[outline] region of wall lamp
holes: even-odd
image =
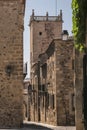
[[[13,66],[11,65],[7,65],[5,69],[6,72],[9,77],[10,77],[11,74],[13,70]]]

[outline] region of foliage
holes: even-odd
[[[74,36],[75,42],[75,47],[81,51],[84,50],[85,46],[85,40],[86,28],[86,24],[87,10],[87,0],[72,0],[72,11],[73,17],[72,18],[73,26],[73,30],[72,31]]]

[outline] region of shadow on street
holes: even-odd
[[[53,130],[53,129],[45,127],[46,126],[42,126],[33,124],[24,124],[22,129],[23,129],[25,130],[29,128],[29,130],[36,130],[34,129],[41,130]]]

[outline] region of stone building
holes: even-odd
[[[19,127],[22,125],[23,119],[23,20],[24,12],[25,0],[0,0],[0,62],[1,60],[0,65],[0,128],[12,128]]]
[[[79,50],[74,50],[74,55],[75,53],[74,57],[75,63],[75,71],[74,75],[75,81],[75,94],[76,98],[75,96],[76,102],[75,101],[76,110],[76,114],[75,118],[76,122],[76,130],[86,130],[87,128],[87,51],[86,53],[82,52],[77,51]],[[87,30],[86,32],[86,43],[85,45],[87,50]],[[87,29],[87,19],[86,21],[86,31]]]
[[[40,84],[42,85],[41,92],[45,91],[46,92],[47,92],[45,96],[42,95],[42,100],[40,97],[40,107],[44,100],[45,100],[43,109],[40,110],[41,120],[42,121],[46,121],[46,122],[54,125],[65,126],[71,126],[75,125],[75,115],[74,96],[74,87],[73,80],[74,72],[72,64],[73,58],[73,40],[71,39],[64,41],[61,39],[56,39],[58,40],[53,40],[51,44],[49,46],[45,53],[46,60],[44,60],[43,54],[40,59],[41,65],[40,70],[41,70],[40,74],[41,80]]]
[[[24,92],[23,96],[24,96],[23,100],[24,112],[24,120],[28,120],[29,114],[29,93],[28,92],[30,91],[28,91],[30,83],[30,81],[25,79],[24,82]]]
[[[42,52],[43,54],[51,42],[54,38],[61,38],[62,28],[62,21],[63,23],[62,16],[62,11],[60,11],[60,15],[56,16],[49,16],[47,11],[46,16],[35,16],[34,11],[35,10],[32,10],[32,14],[30,18],[30,73],[31,83],[34,88],[34,76],[33,71],[34,73],[33,67],[34,69],[35,63],[36,65],[38,61],[38,57]],[[34,116],[33,116],[35,119],[35,111],[33,111]],[[32,91],[34,94],[35,96],[35,91],[32,90]],[[35,100],[34,98],[33,100]],[[34,105],[33,107],[35,107]],[[34,120],[33,118],[32,120]]]
[[[76,122],[76,130],[84,130],[83,126],[84,128],[84,116],[83,107],[84,105],[83,104],[84,92],[86,93],[86,91],[87,90],[83,91],[84,85],[84,80],[83,76],[84,78],[83,73],[83,60],[84,54],[79,52],[78,50],[74,50],[75,52],[74,58],[75,60],[75,71],[74,75],[75,81],[75,99],[76,103],[75,101],[76,114],[75,118]],[[84,69],[85,71],[85,68]]]
[[[32,66],[35,65],[33,64],[37,62],[39,54],[43,53],[47,48],[48,46],[54,38],[61,38],[62,28],[62,21],[63,23],[62,16],[62,11],[60,11],[60,15],[56,16],[49,16],[47,12],[46,15],[47,16],[35,16],[34,11],[33,9],[32,14],[30,20],[30,58],[31,72],[30,76],[31,74],[31,79],[33,79],[33,73]]]
[[[71,126],[75,125],[75,117],[74,98],[74,79],[73,60],[73,39],[63,40],[61,35],[62,33],[62,17],[61,19],[62,13],[61,15],[57,17],[59,18],[58,21],[53,20],[53,16],[51,19],[53,21],[50,21],[50,15],[46,20],[46,17],[43,17],[40,18],[33,16],[32,20],[35,20],[30,24],[31,28],[31,79],[32,86],[31,95],[30,108],[31,112],[30,116],[30,120],[39,122],[43,122],[49,124],[57,125],[62,126]],[[54,27],[52,24],[51,32],[53,31],[52,28],[58,29],[54,33],[53,37],[51,40],[51,35],[49,34],[50,30],[49,32],[48,30],[49,38],[47,34],[48,45],[47,46],[47,42],[43,44],[45,47],[44,48],[42,43],[44,38],[44,30],[45,26],[41,28],[42,30],[41,29],[42,32],[40,36],[36,36],[38,35],[40,30],[38,30],[39,26],[40,28],[43,24],[44,21],[44,25],[47,22],[56,24],[55,25]],[[43,19],[43,23],[41,20],[41,18]],[[37,33],[37,34],[32,34],[34,33],[32,32]],[[38,26],[35,24],[37,22]],[[50,28],[49,25],[50,25],[49,23],[48,28]],[[52,39],[54,39],[56,40],[52,40]],[[33,18],[38,18],[36,19]],[[36,32],[34,31],[37,30]]]

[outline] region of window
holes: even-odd
[[[72,59],[72,70],[76,69],[75,68],[75,61],[76,60]]]
[[[69,109],[71,114],[73,114],[73,113],[75,110],[75,97],[74,93],[70,93],[70,98],[68,99],[70,99],[69,103],[70,101],[69,105],[70,103],[69,108],[71,109]]]
[[[42,34],[42,32],[39,32],[40,37]]]
[[[54,109],[54,96],[55,95],[51,94],[49,96],[49,107],[53,109]]]
[[[74,102],[75,98],[74,94],[70,95],[73,97],[71,97],[72,101],[71,100],[72,104],[72,111],[76,110],[75,109],[74,105],[75,107],[75,100]]]

